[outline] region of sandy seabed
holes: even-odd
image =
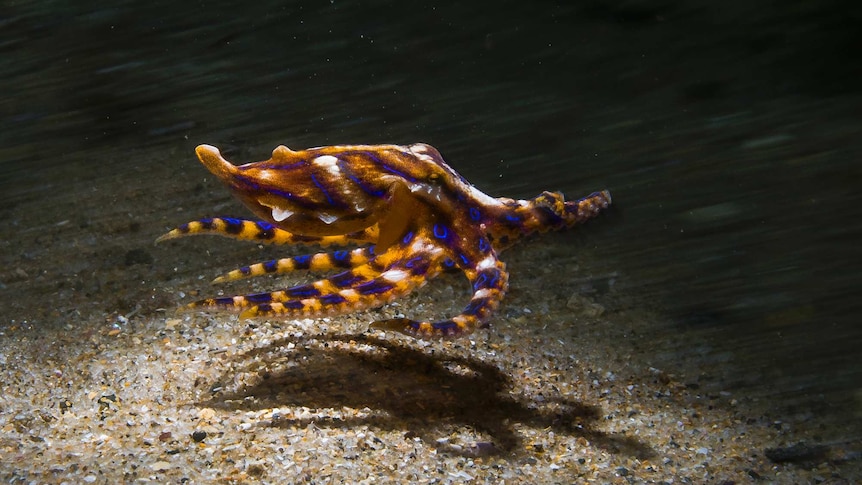
[[[0,355],[0,475],[5,483],[211,483],[215,482],[322,483],[853,483],[859,476],[858,450],[847,444],[819,445],[817,417],[802,426],[769,416],[769,403],[729,392],[708,390],[692,368],[656,368],[649,364],[654,345],[675,337],[655,334],[657,315],[626,308],[614,291],[614,275],[578,275],[579,285],[560,281],[582,269],[570,258],[554,268],[531,263],[553,256],[560,237],[547,242],[532,242],[533,250],[512,249],[513,288],[493,327],[456,340],[426,341],[367,328],[370,321],[405,313],[421,316],[454,314],[466,302],[466,286],[457,275],[444,275],[413,295],[385,308],[341,317],[286,321],[271,319],[241,321],[228,312],[176,312],[185,291],[220,291],[200,281],[201,272],[183,273],[160,288],[147,287],[149,301],[127,314],[80,315],[69,311],[67,324],[44,328],[16,321],[2,327]],[[208,241],[199,239],[152,250],[163,261]],[[272,286],[273,281],[238,282],[236,290]],[[146,275],[148,265],[130,265]]]

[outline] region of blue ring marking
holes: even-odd
[[[298,269],[306,269],[310,266],[310,262],[312,258],[312,255],[301,255],[293,258],[295,265]]]
[[[442,262],[443,266],[448,269],[455,267],[455,262],[451,259],[448,258]]]
[[[265,272],[270,273],[274,272],[277,270],[278,266],[278,261],[276,260],[271,260],[264,263],[263,262],[263,267],[265,271]]]
[[[262,303],[267,303],[272,301],[272,295],[269,293],[260,293],[256,294],[245,295],[244,298],[249,302],[257,304]]]
[[[484,270],[477,276],[473,286],[474,291],[483,288],[499,288],[498,284],[500,279],[501,273],[497,268],[490,268]]]
[[[364,295],[367,295],[384,293],[392,289],[394,287],[392,285],[378,280],[372,280],[356,286],[352,288]]]
[[[485,284],[487,283],[488,279],[487,275],[484,273],[480,273],[473,285],[474,292],[484,287]]]
[[[213,300],[216,305],[233,305],[234,303],[234,298],[232,297],[221,297]]]
[[[343,205],[341,202],[337,203],[332,197],[327,189],[319,182],[314,174],[311,174],[310,177],[312,181],[323,194],[326,198],[329,205],[337,207],[342,207]]]
[[[424,256],[417,256],[408,260],[404,265],[405,267],[409,269],[411,274],[415,276],[422,276],[426,274],[428,270],[429,266],[429,261],[426,260]]]
[[[476,316],[481,310],[487,306],[488,300],[487,298],[480,298],[469,301],[469,303],[462,312],[462,314],[466,314]]]
[[[235,218],[226,217],[220,219],[226,224],[225,231],[231,234],[238,234],[242,232],[243,224],[243,220]]]
[[[482,237],[479,241],[478,247],[480,251],[480,252],[484,253],[488,251],[490,248],[490,243],[486,237]]]
[[[451,320],[445,320],[443,321],[433,322],[431,325],[434,329],[443,331],[449,333],[453,331],[459,331],[460,329],[458,324]]]
[[[400,177],[412,183],[416,183],[417,179],[393,168],[388,165],[375,155],[372,152],[364,151],[357,152],[369,158],[379,165],[383,169]]]
[[[420,260],[418,264],[414,266],[411,270],[411,274],[415,276],[422,276],[426,274],[429,268],[428,262],[424,260]]]
[[[310,297],[319,296],[320,294],[319,290],[310,284],[299,286],[293,287],[283,291],[287,294],[292,297]]]
[[[334,305],[342,303],[346,301],[344,297],[338,294],[328,294],[319,298],[322,304],[330,305]]]
[[[407,244],[413,239],[414,235],[413,231],[410,231],[406,233],[402,239],[402,244]]]
[[[293,310],[300,310],[304,308],[304,304],[299,300],[288,300],[282,303],[283,306],[288,309]]]
[[[313,210],[319,208],[320,205],[303,198],[297,196],[290,192],[279,189],[273,186],[263,186],[246,176],[239,174],[234,174],[234,183],[238,189],[265,192],[288,200],[305,209]]]
[[[239,268],[239,272],[244,275],[246,275],[250,274],[251,270],[249,266],[246,266]]]
[[[355,274],[351,271],[346,271],[335,275],[329,278],[329,281],[337,287],[341,288],[345,288],[352,287],[356,283],[363,280],[365,278],[363,276]]]
[[[256,221],[255,224],[258,230],[258,234],[255,236],[259,239],[272,239],[275,235],[275,229],[273,225],[267,222],[263,221]]]
[[[449,233],[448,229],[445,225],[439,224],[434,224],[433,229],[433,234],[436,238],[441,239],[446,239]]]
[[[470,261],[468,257],[463,253],[459,253],[458,255],[462,262],[465,267],[467,267],[470,265]]]
[[[343,263],[348,262],[349,258],[349,252],[346,250],[338,250],[334,252],[333,252],[331,256],[336,262]]]
[[[387,191],[383,189],[375,189],[354,174],[347,165],[344,160],[338,159],[338,166],[342,172],[346,173],[348,179],[357,185],[365,193],[374,197],[379,198],[383,196]]]
[[[560,223],[563,219],[560,214],[556,212],[550,207],[540,207],[541,213],[545,220],[544,223],[548,225],[555,225]]]
[[[481,213],[477,208],[473,207],[472,206],[469,210],[469,216],[472,221],[476,222],[480,221],[481,217]]]

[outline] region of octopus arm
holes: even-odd
[[[443,270],[443,252],[427,244],[419,246],[429,251],[415,251],[416,246],[409,246],[402,241],[385,252],[354,268],[314,282],[277,291],[239,296],[207,299],[191,303],[189,308],[208,307],[225,307],[242,309],[241,318],[274,315],[314,317],[326,315],[336,315],[383,305],[409,293]]]
[[[478,227],[467,224],[446,224],[439,222],[431,227],[429,240],[434,244],[445,249],[443,261],[450,260],[467,276],[472,288],[472,297],[461,313],[448,319],[437,321],[420,321],[403,318],[375,322],[375,327],[396,330],[418,337],[452,337],[470,334],[478,328],[486,326],[491,315],[499,306],[508,288],[508,274],[504,263],[500,261],[487,238]]]
[[[212,283],[217,284],[265,275],[285,274],[296,271],[324,272],[357,267],[370,261],[374,256],[374,247],[362,247],[351,250],[340,250],[332,252],[325,252],[278,259],[248,265],[231,271],[214,279]]]
[[[376,224],[356,232],[341,235],[325,236],[308,236],[294,233],[280,228],[268,222],[233,218],[218,217],[198,220],[181,225],[158,238],[155,243],[177,238],[194,235],[216,235],[241,240],[247,240],[278,245],[291,244],[319,245],[321,246],[372,243],[377,241],[379,231]]]

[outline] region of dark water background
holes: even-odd
[[[789,413],[834,413],[838,440],[862,413],[862,326],[859,321],[862,142],[862,9],[854,2],[691,2],[645,1],[411,3],[407,2],[114,2],[110,8],[87,2],[6,2],[0,9],[0,196],[6,231],[32,231],[33,247],[4,247],[3,300],[16,308],[14,319],[48,324],[27,309],[46,305],[86,307],[85,299],[56,299],[50,280],[33,290],[14,268],[39,256],[42,236],[62,220],[87,221],[97,231],[103,218],[120,217],[108,206],[83,208],[93,187],[111,190],[114,200],[141,200],[136,239],[146,240],[185,218],[165,212],[152,218],[147,211],[171,207],[171,200],[146,198],[171,182],[190,191],[205,175],[191,153],[197,143],[217,144],[235,161],[264,160],[280,142],[296,148],[329,144],[427,142],[439,148],[451,165],[488,194],[527,197],[549,188],[575,196],[607,187],[613,193],[616,210],[587,230],[585,240],[596,240],[594,270],[617,274],[615,290],[629,308],[658,313],[656,335],[678,332],[686,342],[657,352],[656,363],[672,368],[682,362],[725,369],[717,388],[764,396]],[[186,207],[189,214],[206,215],[212,207]]]

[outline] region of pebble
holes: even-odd
[[[582,316],[590,318],[596,318],[602,316],[605,312],[605,308],[601,305],[579,294],[574,294],[566,301],[566,307],[570,310],[578,312]]]

